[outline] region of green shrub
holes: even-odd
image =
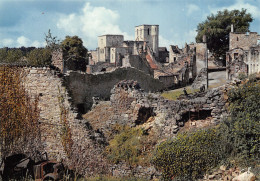
[[[148,133],[144,129],[140,128],[134,128],[124,127],[120,133],[116,135],[115,136],[109,143],[104,153],[108,159],[109,160],[113,163],[118,163],[124,161],[129,164],[132,165],[146,165],[150,164],[150,156],[152,148],[156,143],[153,138],[155,137],[146,134]]]
[[[228,94],[230,106],[229,107],[230,114],[230,118],[224,122],[222,126],[222,130],[225,129],[228,135],[228,141],[234,146],[233,154],[237,156],[242,158],[256,160],[254,159],[259,159],[259,154],[260,146],[259,148],[260,138],[260,122],[259,124],[260,116],[260,98],[259,100],[260,94],[260,82],[255,82],[255,77],[250,77],[249,81],[241,85],[237,88],[231,89]]]
[[[217,165],[224,156],[223,150],[224,146],[221,143],[221,136],[218,134],[217,129],[210,129],[206,130],[201,130],[191,133],[179,133],[175,139],[163,142],[158,146],[151,162],[162,172],[164,180],[170,180],[176,177],[185,180],[192,180],[197,178],[201,176],[205,172],[211,168]]]
[[[244,73],[239,73],[238,78],[238,79],[243,80],[245,80],[247,77],[248,76]]]

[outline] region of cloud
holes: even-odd
[[[8,38],[3,39],[0,43],[0,46],[3,47],[23,47],[21,46],[28,47],[30,46],[35,47],[43,47],[45,46],[43,42],[40,42],[36,40],[34,41],[32,41],[28,38],[24,36],[21,36],[16,39]]]
[[[200,10],[200,9],[197,5],[193,4],[189,4],[187,7],[187,13],[188,15],[192,15],[192,13],[193,13]]]
[[[251,4],[247,2],[244,1],[246,0],[235,0],[237,1],[233,4],[229,6],[225,6],[220,8],[213,8],[209,7],[210,11],[214,14],[218,11],[226,9],[231,10],[237,9],[239,10],[243,9],[247,9],[247,12],[251,13],[253,17],[254,18],[260,20],[260,9],[259,5],[260,1],[256,2],[256,5]]]
[[[3,39],[2,42],[2,46],[5,47],[11,46],[14,42],[14,40],[9,38],[5,39]]]
[[[17,38],[17,42],[18,46],[26,46],[24,47],[29,46],[30,40],[27,38],[23,36],[21,36]]]
[[[86,3],[79,13],[74,13],[67,15],[61,15],[57,23],[57,28],[61,29],[70,35],[78,35],[83,41],[85,46],[93,49],[97,47],[97,37],[101,35],[108,34],[123,34],[125,39],[133,39],[133,37],[128,35],[127,33],[122,31],[119,27],[118,23],[120,16],[116,11],[111,10],[104,7],[94,7],[89,4],[91,3]]]

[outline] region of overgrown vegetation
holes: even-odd
[[[70,157],[72,153],[72,149],[73,143],[71,129],[69,125],[68,118],[68,109],[65,105],[65,101],[64,96],[59,87],[59,96],[58,98],[59,102],[60,114],[61,128],[61,140],[64,150],[68,157]]]
[[[260,98],[259,100],[260,94],[260,82],[255,79],[252,75],[247,82],[229,91],[228,95],[229,99],[228,100],[230,104],[229,108],[230,112],[230,118],[225,121],[222,125],[222,131],[225,132],[227,140],[233,147],[233,155],[238,158],[243,159],[249,161],[259,160],[260,152],[260,121],[259,123],[260,117]]]
[[[207,130],[201,130],[191,133],[179,133],[175,139],[163,142],[157,148],[153,158],[153,162],[156,167],[161,170],[165,179],[170,180],[174,178],[178,180],[193,180],[203,175],[209,169],[221,163],[241,165],[254,167],[259,165],[260,145],[260,121],[260,99],[260,82],[251,76],[247,82],[232,89],[228,92],[229,98],[229,108],[230,114],[229,118],[225,119],[221,125]]]
[[[126,126],[125,126],[120,129],[117,130],[120,130],[118,134],[109,142],[109,146],[107,146],[105,151],[104,153],[108,159],[109,160],[113,163],[118,163],[122,161],[124,161],[128,164],[133,166],[136,165],[148,165],[150,164],[150,160],[151,154],[153,147],[156,143],[155,138],[152,136],[148,135],[146,131],[142,128],[130,128]]]
[[[40,66],[49,66],[51,63],[51,50],[47,48],[40,48],[30,47],[28,48],[23,47],[19,48],[4,48],[0,49],[0,63],[13,64],[21,65]]]
[[[39,109],[38,108],[38,96],[33,99],[29,96],[24,87],[22,83],[24,72],[20,68],[7,66],[0,66],[0,144],[0,151],[7,149],[12,149],[12,146],[18,144],[23,144],[23,140],[29,139],[30,135],[35,140],[38,132]]]
[[[178,89],[166,92],[163,93],[162,96],[167,99],[172,100],[176,100],[182,95],[184,95],[183,88],[179,88],[181,89]],[[190,87],[186,87],[186,90],[188,94],[194,93],[199,91],[199,89],[195,89],[195,90]]]
[[[219,143],[221,143],[221,136],[219,136],[216,129],[210,129],[206,130],[200,130],[196,132],[188,133],[184,133],[178,134],[176,138],[172,140],[166,141],[162,143],[157,147],[155,155],[152,161],[157,168],[162,171],[164,179],[169,180],[173,179],[174,177],[178,177],[182,180],[193,180],[201,176],[205,172],[211,168],[217,165],[224,155],[223,152],[223,146]]]

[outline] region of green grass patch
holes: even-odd
[[[184,95],[183,89],[185,88],[179,88],[181,89],[177,89],[170,91],[169,91],[162,93],[162,96],[167,99],[172,100],[177,100],[178,97],[180,97],[180,95]],[[194,93],[199,91],[199,89],[193,89],[189,86],[190,87],[186,87],[186,90],[188,94]]]
[[[132,166],[139,165],[145,166],[150,165],[150,163],[151,153],[156,143],[156,136],[147,134],[147,131],[142,128],[132,128],[125,126],[113,139],[109,141],[109,145],[107,146],[105,151],[104,154],[108,159],[110,162],[114,163],[118,163],[123,161]]]

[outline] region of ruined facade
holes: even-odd
[[[226,77],[229,81],[241,74],[249,75],[255,73],[259,73],[260,71],[260,58],[259,54],[260,46],[260,35],[254,32],[246,33],[237,33],[231,32],[229,36],[230,36],[229,45],[229,50],[226,54],[227,73]]]
[[[135,41],[147,41],[147,45],[151,48],[155,55],[155,57],[158,57],[159,55],[159,48],[158,50],[159,44],[159,25],[140,25],[135,27]]]
[[[109,62],[110,60],[110,55],[112,46],[113,47],[121,47],[123,43],[124,39],[124,36],[122,35],[103,35],[98,37],[98,46],[97,50],[98,58],[97,56],[98,62]]]

